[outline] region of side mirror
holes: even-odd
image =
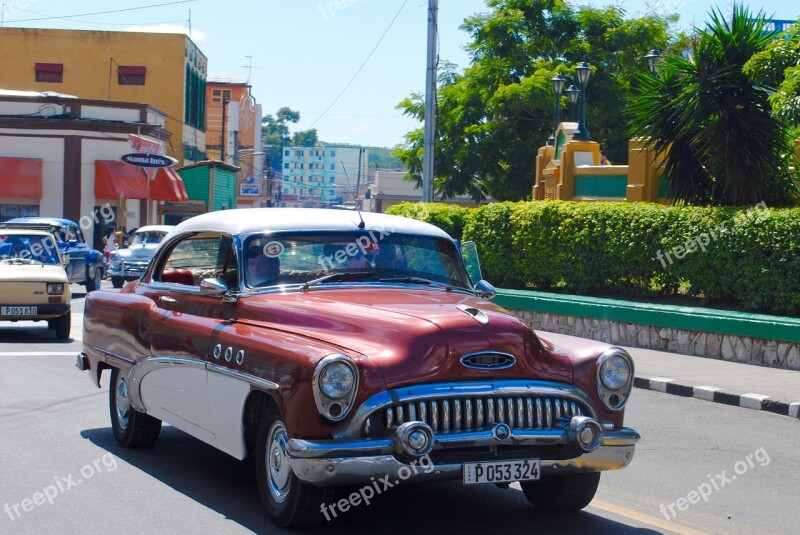
[[[69,254],[63,254],[61,255],[62,259],[62,264],[65,265],[69,264],[70,260],[70,258]]]
[[[216,278],[206,278],[201,281],[200,285],[201,293],[208,296],[220,296],[226,294],[229,290],[228,286],[222,279]]]
[[[495,297],[496,291],[493,285],[488,282],[484,280],[479,280],[474,286],[474,288],[479,297],[485,299],[490,300]]]

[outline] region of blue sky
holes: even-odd
[[[285,105],[300,111],[302,119],[295,129],[318,128],[321,140],[390,147],[401,142],[403,134],[418,125],[393,108],[410,93],[424,90],[427,11],[427,0],[199,0],[178,3],[174,0],[69,0],[0,0],[5,26],[14,26],[109,30],[187,30],[191,11],[192,36],[209,59],[209,75],[247,77],[248,56],[252,56],[251,82],[255,96],[268,114]],[[465,17],[487,10],[484,0],[439,0],[440,57],[464,67],[469,59],[463,49],[469,38],[459,27]],[[698,0],[618,1],[630,16],[638,16],[654,10],[660,13],[680,12],[682,29],[702,24],[713,5],[728,10],[731,1],[710,2]],[[751,1],[751,10],[763,9],[778,19],[797,19],[800,9],[795,0]],[[388,29],[386,36],[344,94],[323,116]],[[20,21],[45,16],[69,16],[116,10],[128,10],[74,18]],[[588,4],[602,6],[613,2],[600,1],[585,2],[575,1],[575,5]],[[137,7],[171,4],[132,10]]]

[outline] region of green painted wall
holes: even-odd
[[[642,324],[693,331],[702,331],[792,342],[800,342],[800,318],[779,316],[694,307],[634,302],[612,299],[570,295],[553,294],[531,291],[499,289],[494,302],[503,307],[569,316],[592,318],[627,323]]]
[[[190,200],[201,201],[208,205],[209,179],[209,169],[205,166],[179,170],[178,173],[183,180]]]
[[[620,198],[625,198],[628,178],[627,175],[611,176],[596,176],[583,175],[579,176],[575,176],[574,189],[574,196],[579,197],[597,197]]]
[[[236,207],[236,172],[232,170],[219,167],[216,167],[214,171],[214,186],[213,205],[210,209],[214,211],[225,209],[231,209]]]

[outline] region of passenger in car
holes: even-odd
[[[267,256],[259,243],[255,243],[248,246],[246,253],[246,280],[248,285],[252,287],[261,286],[270,281],[280,276],[280,260],[276,257]]]

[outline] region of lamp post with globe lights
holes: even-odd
[[[579,64],[576,68],[576,72],[580,90],[579,111],[579,121],[578,130],[573,136],[573,140],[584,141],[590,141],[590,134],[586,126],[585,113],[586,89],[591,73],[591,66],[585,61]]]

